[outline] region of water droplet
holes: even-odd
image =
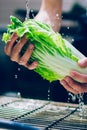
[[[17,73],[16,75],[15,73],[15,79],[19,78],[18,77]]]
[[[32,10],[31,8],[31,12],[34,12],[33,8]]]
[[[64,33],[62,33],[62,36],[64,36]]]
[[[35,17],[33,12],[32,15],[33,19]]]
[[[74,42],[74,39],[72,39],[72,42]]]
[[[60,20],[58,19],[60,19],[59,14],[56,14],[56,19]]]
[[[20,71],[20,68],[18,68],[18,71]]]
[[[50,100],[50,97],[48,97],[48,100]]]
[[[48,90],[48,93],[50,93],[50,90]]]
[[[48,100],[50,100],[50,86],[48,89]]]
[[[19,98],[21,98],[21,93],[19,91],[17,94],[18,99]]]
[[[72,100],[74,103],[76,101],[76,97],[77,96],[73,95]]]
[[[56,17],[59,17],[59,14],[57,12]]]
[[[67,101],[69,104],[70,99],[68,96],[68,101]]]
[[[70,29],[70,27],[67,27],[67,29]]]

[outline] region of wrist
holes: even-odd
[[[62,10],[61,12],[62,8],[62,0],[57,1],[59,0],[42,0],[41,8],[40,9],[38,14],[35,18],[35,20],[40,20],[38,21],[44,22],[48,24],[52,27],[55,32],[58,32],[60,30],[61,24],[61,14]]]
[[[61,24],[61,16],[57,13],[55,13],[51,11],[52,12],[48,12],[45,10],[40,10],[36,17],[34,19],[39,21],[42,22],[49,24],[55,32],[58,32],[60,30]],[[44,16],[44,17],[43,18],[43,16]]]

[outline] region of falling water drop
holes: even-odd
[[[26,0],[26,15],[25,20],[29,19],[29,14],[30,10],[29,1],[31,0]]]
[[[20,68],[18,68],[18,71],[20,71]]]
[[[48,100],[50,100],[50,87],[49,85],[48,92]]]
[[[62,36],[64,36],[64,33],[62,33]]]
[[[85,94],[80,93],[82,94],[78,94],[77,97],[79,101],[79,115],[82,119],[83,118],[85,114],[84,102],[83,95]]]
[[[86,17],[87,15],[87,7],[86,9]]]
[[[18,77],[18,75],[16,74],[14,76],[16,80]]]
[[[86,10],[85,14],[87,17],[87,0],[84,0],[84,2],[86,6],[85,12]]]
[[[67,27],[67,29],[70,29],[70,27]]]
[[[68,103],[70,100],[74,102],[76,101],[76,95],[73,94],[69,92],[68,95]]]
[[[76,40],[73,39],[70,41],[74,42]]]
[[[59,17],[59,14],[57,12],[56,17]]]
[[[19,98],[21,98],[21,93],[19,91],[17,94],[18,99]]]

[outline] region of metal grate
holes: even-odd
[[[43,101],[39,100],[16,98],[1,97],[0,104],[0,119],[5,119],[9,121],[17,122],[21,124],[30,125],[37,128],[41,130],[72,130],[87,130],[87,118],[86,116],[83,118],[80,117],[78,109],[78,105],[70,104],[60,103],[48,101]],[[87,108],[85,105],[85,112],[87,112]]]

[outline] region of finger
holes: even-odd
[[[34,48],[33,44],[30,44],[28,47],[28,48],[25,52],[23,56],[20,58],[19,59],[18,63],[22,65],[26,65],[31,56],[32,53]]]
[[[18,62],[20,55],[20,53],[23,47],[26,43],[28,40],[25,35],[13,48],[10,56],[12,61],[14,61]]]
[[[38,65],[38,64],[35,60],[30,66],[28,63],[24,66],[26,67],[30,70],[31,70],[35,69]]]
[[[75,71],[71,71],[70,74],[71,77],[77,81],[81,82],[82,83],[87,83],[87,75],[83,74],[79,74],[81,73]]]
[[[10,39],[7,43],[4,50],[7,55],[10,55],[12,48],[15,42],[18,38],[18,35],[15,33],[13,33]]]
[[[61,80],[60,82],[62,86],[63,85],[64,88],[68,91],[73,93],[74,94],[78,94],[78,91],[77,91],[70,86],[65,80]]]
[[[87,58],[85,58],[78,61],[79,66],[83,67],[87,67]]]
[[[66,81],[68,85],[79,93],[84,93],[87,89],[87,83],[86,85],[81,83],[79,83],[75,81],[69,77],[66,77],[64,80]]]
[[[82,86],[83,88],[83,92],[86,93],[87,93],[87,84],[83,84]]]

